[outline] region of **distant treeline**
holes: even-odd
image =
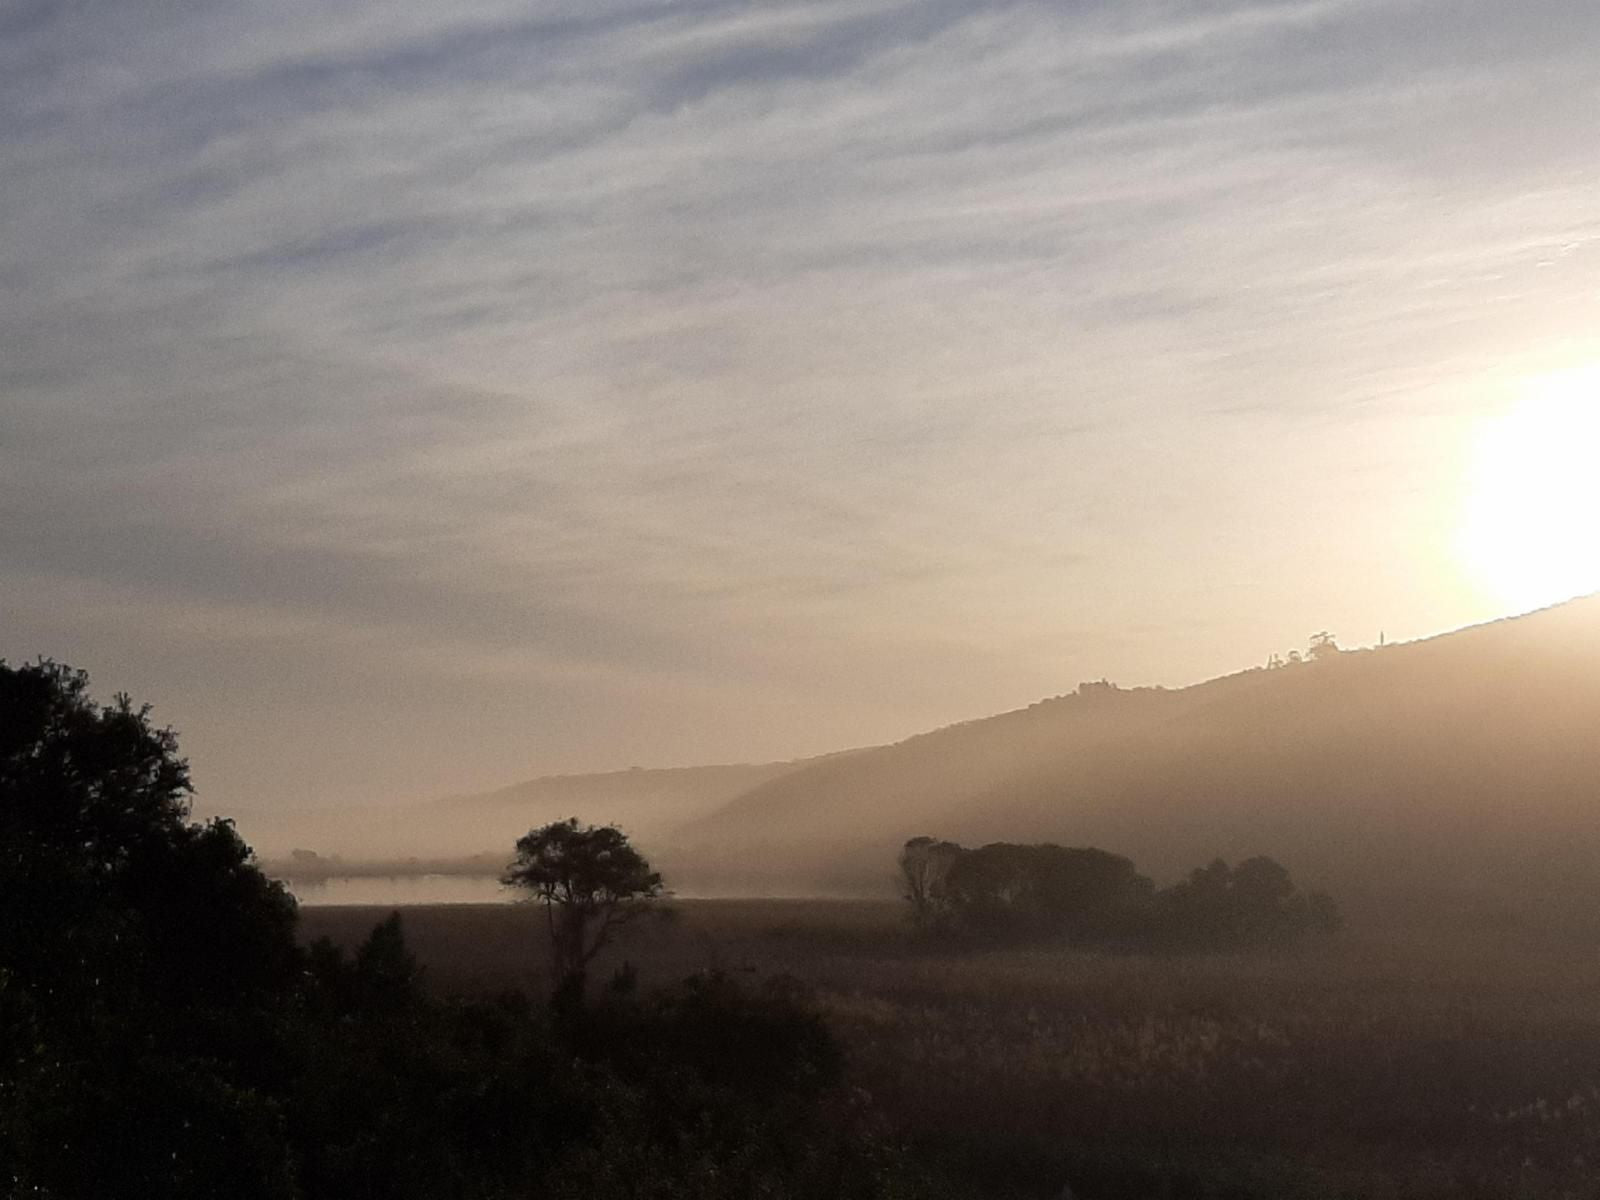
[[[930,934],[965,936],[986,941],[1045,939],[1133,948],[1217,950],[1292,944],[1308,936],[1335,932],[1341,923],[1336,905],[1325,893],[1299,893],[1285,868],[1268,857],[1253,857],[1233,866],[1220,859],[1191,872],[1185,880],[1159,891],[1129,858],[1095,848],[1070,848],[1052,844],[993,843],[974,849],[929,837],[912,838],[898,856],[901,880],[916,926]]]

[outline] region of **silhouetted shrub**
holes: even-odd
[[[1161,944],[1182,948],[1217,949],[1288,945],[1309,935],[1335,933],[1341,924],[1335,903],[1323,893],[1299,894],[1285,868],[1268,857],[1253,857],[1232,868],[1221,858],[1192,872],[1187,879],[1156,894],[1151,926],[1152,936]]]
[[[1266,857],[1250,858],[1234,869],[1220,859],[1191,873],[1186,880],[1158,892],[1128,859],[1099,849],[993,843],[971,851],[953,843],[922,837],[908,840],[898,860],[917,927],[928,932],[957,932],[986,941],[1059,939],[1078,944],[1211,950],[1290,944],[1307,936],[1335,932],[1341,925],[1336,905],[1326,894],[1299,894],[1283,866]]]
[[[958,924],[971,931],[991,937],[1056,937],[1079,942],[1098,941],[1134,933],[1153,889],[1149,880],[1138,874],[1131,860],[1098,849],[995,843],[962,854],[950,868],[946,884]]]
[[[797,982],[782,976],[752,987],[712,971],[641,1001],[604,1004],[585,1015],[582,1054],[605,1080],[596,1136],[582,1142],[554,1180],[554,1195],[598,1198],[740,1198],[752,1196],[889,1197],[917,1195],[922,1183],[863,1095],[846,1085],[841,1049]]]
[[[913,920],[924,932],[960,932],[988,940],[1053,938],[1085,943],[1138,935],[1154,888],[1129,859],[1097,849],[994,843],[970,850],[950,842],[921,837],[908,840],[898,859],[906,898],[912,906]]]

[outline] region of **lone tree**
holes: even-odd
[[[501,878],[503,885],[524,889],[545,907],[559,993],[581,1002],[587,966],[620,927],[641,914],[664,895],[662,877],[628,841],[625,833],[613,826],[581,826],[575,816],[531,831],[516,841],[516,857]]]

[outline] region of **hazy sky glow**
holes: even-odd
[[[1501,596],[1514,610],[1531,608],[1559,598],[1600,591],[1600,462],[1600,370],[1600,366],[1560,372],[1529,382],[1526,395],[1500,418],[1483,422],[1479,428],[1466,514],[1459,537],[1463,558],[1486,589]]]
[[[1083,677],[1180,684],[1263,659],[1326,627],[1353,644],[1430,632],[1508,610],[1461,547],[1482,495],[1482,432],[1533,397],[1537,379],[1600,364],[1600,7],[1591,0],[972,3],[501,2],[0,3],[0,655],[55,655],[145,699],[180,730],[210,808],[316,804],[482,788],[553,770],[780,757],[887,739],[1071,689]]]

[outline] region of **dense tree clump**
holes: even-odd
[[[904,1156],[843,1077],[838,1046],[794,984],[749,987],[710,975],[650,996],[614,994],[553,1021],[549,1010],[521,996],[446,1002],[430,996],[396,915],[379,924],[351,957],[325,940],[298,948],[293,899],[260,872],[231,824],[189,822],[189,774],[172,735],[124,697],[104,708],[89,701],[85,676],[50,662],[14,668],[0,662],[0,1194],[55,1199],[268,1200],[487,1200],[534,1195],[567,1198],[895,1197],[914,1190]],[[660,891],[648,867],[623,893]]]
[[[299,977],[293,898],[250,865],[250,853],[229,822],[189,823],[189,774],[171,733],[151,726],[149,711],[120,696],[106,708],[89,701],[86,677],[53,662],[14,668],[0,662],[0,1022],[0,1144],[11,1150],[9,1188],[46,1195],[289,1195],[293,1171],[278,1136],[282,1113],[265,1092],[271,1061],[258,1051],[292,1001]]]
[[[1157,894],[1152,916],[1152,935],[1164,944],[1178,947],[1221,950],[1259,946],[1289,945],[1309,935],[1336,933],[1341,923],[1337,907],[1329,896],[1321,892],[1300,893],[1285,868],[1270,858],[1257,856],[1231,867],[1221,858],[1191,872],[1188,878]]]
[[[1057,935],[1076,941],[1100,940],[1133,933],[1153,889],[1149,880],[1139,874],[1130,860],[1098,849],[995,843],[959,855],[951,864],[944,886],[963,924],[976,933],[998,937]]]
[[[1266,857],[1251,858],[1233,867],[1219,859],[1170,888],[1159,890],[1126,858],[1099,849],[993,843],[973,850],[926,836],[908,840],[899,856],[901,880],[914,923],[923,931],[961,934],[987,941],[1047,938],[1082,944],[1217,950],[1291,944],[1309,935],[1331,933],[1339,927],[1337,908],[1326,894],[1299,894],[1284,867]]]

